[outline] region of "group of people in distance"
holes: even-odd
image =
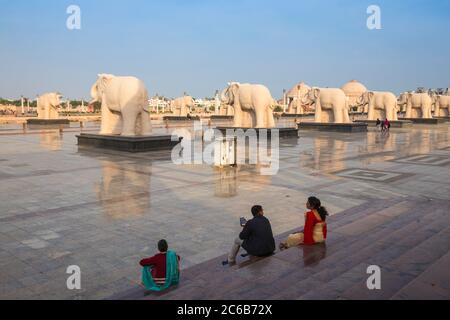
[[[391,125],[388,119],[387,118],[383,121],[382,121],[378,118],[377,117],[376,126],[377,128],[380,127],[381,132],[389,132]]]
[[[237,255],[242,246],[248,253],[242,256],[252,255],[250,256],[264,257],[272,255],[276,249],[275,239],[274,239],[270,222],[264,215],[264,211],[261,205],[256,205],[251,208],[251,212],[254,218],[248,221],[241,217],[241,225],[243,229],[235,240],[228,255],[227,260],[223,261],[222,265],[231,265],[235,264]],[[174,251],[170,251],[166,240],[159,240],[158,245],[159,253],[152,257],[141,260],[139,264],[143,267],[142,272],[142,282],[147,290],[156,291],[161,291],[179,283],[180,271],[180,258]],[[328,214],[326,208],[322,206],[321,201],[315,197],[309,197],[305,207],[309,210],[305,213],[305,221],[303,230],[289,235],[285,242],[280,243],[279,248],[282,250],[292,247],[302,245],[312,245],[325,242],[327,235],[327,226],[326,221]]]

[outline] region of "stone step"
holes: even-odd
[[[448,270],[450,263],[450,251],[442,257],[423,272],[420,276],[416,278],[393,295],[392,299],[398,300],[399,299],[414,300],[418,299],[425,300],[423,299],[442,300],[448,300],[450,296],[450,276]]]
[[[323,298],[338,299],[390,299],[398,290],[407,285],[416,277],[412,274],[403,272],[397,268],[390,266],[385,266],[389,261],[397,259],[397,257],[406,254],[415,249],[415,243],[410,246],[398,245],[390,241],[389,237],[384,240],[387,244],[392,243],[392,245],[381,251],[370,260],[370,264],[366,262],[356,266],[353,270],[357,270],[356,284],[348,280],[347,273],[343,273],[334,277],[324,285],[316,290],[301,297],[302,298],[313,299],[319,297]],[[365,282],[368,276],[365,274],[366,268],[371,264],[375,264],[382,267],[382,277],[384,285],[381,290],[368,290]],[[438,232],[431,239],[427,240],[430,246],[438,240],[441,244],[450,243],[449,238],[444,236],[446,231],[446,224],[441,221],[434,221],[430,228],[435,228],[440,227],[442,233]],[[412,227],[417,228],[416,222],[412,222],[398,232],[410,231]],[[428,215],[442,216],[442,214],[434,212]],[[443,246],[441,252],[446,252],[449,247]],[[348,290],[342,291],[347,284]],[[393,247],[395,250],[388,250]],[[413,256],[417,256],[415,252]],[[436,259],[436,255],[432,258]],[[429,218],[427,215],[425,219]]]
[[[219,297],[226,297],[227,293],[229,292],[230,296],[235,295],[246,298],[260,298],[278,294],[279,288],[286,288],[291,282],[294,276],[297,283],[300,280],[308,280],[308,284],[315,281],[306,279],[317,273],[318,269],[313,270],[313,272],[296,272],[291,276],[287,275],[283,278],[278,273],[273,275],[274,281],[270,282],[270,277],[267,272],[264,272],[260,279],[255,276],[251,279],[252,286],[258,286],[258,293],[252,292],[255,290],[250,290],[246,281],[242,277],[243,274],[249,277],[248,271],[259,267],[257,262],[255,266],[249,267],[243,272],[235,271],[230,274],[228,270],[227,278],[235,280],[226,287],[226,292],[221,292],[219,288],[223,288],[223,285],[217,286],[215,292],[206,294],[209,296],[214,296],[214,293]],[[317,255],[317,251],[309,255],[302,250],[298,249],[292,249],[278,253],[269,259],[276,259],[282,261],[277,261],[278,266],[286,261],[292,264],[287,266],[286,265],[287,273],[293,268],[298,268],[297,263],[303,259],[304,265],[314,264],[314,255]],[[332,232],[328,242],[336,245],[329,246],[333,249],[338,244],[343,244],[335,240]],[[202,286],[196,281],[189,286],[199,291]],[[348,249],[348,246],[340,246],[339,251],[345,248]],[[323,283],[325,282],[315,279],[317,283]],[[261,275],[261,270],[258,270],[257,275]],[[303,247],[303,249],[314,248],[312,247]],[[274,285],[275,281],[281,285]],[[343,266],[346,270],[349,266]],[[217,275],[223,278],[223,274]],[[383,230],[383,232],[391,232],[389,231]],[[399,208],[393,208],[394,211]],[[227,291],[233,287],[233,290]],[[360,259],[364,260],[365,256]],[[306,287],[302,287],[302,291]],[[205,294],[204,289],[202,294]],[[170,298],[168,296],[163,298]]]
[[[423,272],[433,263],[449,252],[450,248],[450,233],[448,228],[431,235],[425,232],[419,235],[422,237],[422,241],[413,247],[407,252],[388,263],[386,266],[415,276],[419,276]]]
[[[315,268],[311,273],[311,277],[323,283],[327,283],[330,281],[337,281],[342,274],[345,274],[362,263],[367,266],[370,265],[364,262],[374,256],[378,257],[379,254],[381,257],[385,256],[385,251],[390,248],[388,243],[380,243],[369,238],[364,241],[359,239],[358,247],[362,245],[363,249],[354,250],[350,247],[343,251],[344,255],[336,254],[330,260],[328,257],[321,261],[321,266]],[[408,248],[402,247],[400,252],[394,252],[393,257],[396,257],[396,255],[408,250]],[[386,234],[388,234],[393,231],[385,228],[379,232]],[[349,254],[349,252],[357,252],[357,254]],[[386,254],[392,254],[389,250]],[[331,289],[329,294],[334,293]],[[341,291],[337,291],[337,293],[342,293],[342,289]],[[359,273],[365,276],[365,270],[364,273]],[[380,237],[380,233],[375,237]],[[388,260],[392,257],[391,255]]]
[[[327,242],[327,247],[331,253],[327,255],[323,262],[330,264],[346,263],[351,266],[349,260],[352,259],[356,262],[364,257],[369,257],[373,254],[374,250],[382,250],[388,246],[384,243],[380,242],[379,239],[383,239],[391,235],[404,227],[407,220],[404,221],[395,228],[386,226],[389,225],[389,221],[386,222],[387,225],[380,225],[370,233],[368,233],[356,236],[351,236],[342,239],[336,244],[331,238],[333,231],[330,231],[330,237]],[[396,219],[414,219],[413,212],[410,210],[409,215],[405,215]],[[320,272],[323,267],[320,266],[315,269]],[[420,208],[416,208],[418,213],[420,213]]]
[[[443,292],[449,289],[450,278],[448,274],[448,268],[449,264],[439,263],[439,255],[445,252],[444,256],[449,255],[449,246],[443,246],[441,245],[449,242],[448,230],[446,229],[426,240],[428,246],[434,246],[439,243],[441,244],[439,252],[431,254],[426,260],[422,258],[418,254],[416,247],[411,247],[393,261],[404,259],[404,257],[415,257],[409,262],[419,259],[422,263],[418,265],[425,271],[421,274],[419,269],[416,274],[403,270],[401,265],[396,265],[388,263],[381,266],[382,287],[381,290],[368,290],[364,282],[356,284],[341,296],[346,299],[398,299],[405,298],[416,299],[431,294],[431,288],[434,284],[428,282],[428,288],[424,279],[435,279],[434,281],[441,281],[446,288],[437,287],[436,298],[439,298],[439,289]],[[418,285],[424,287],[424,296],[419,290]],[[403,264],[407,265],[407,261],[403,260]],[[410,285],[415,282],[417,285]],[[450,297],[449,293],[446,298]]]

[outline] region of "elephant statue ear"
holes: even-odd
[[[374,97],[374,92],[373,91],[369,91],[368,93],[367,91],[368,98],[371,99]]]
[[[111,74],[98,74],[98,78],[105,79],[110,79],[116,76],[113,75]]]
[[[237,83],[232,83],[231,85],[231,89],[230,91],[232,92],[233,96],[236,96],[239,89],[239,84]]]
[[[98,74],[98,80],[97,82],[98,86],[97,88],[100,94],[103,92],[109,81],[115,77],[114,75],[108,74]]]

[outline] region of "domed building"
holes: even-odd
[[[288,91],[286,95],[288,107],[288,112],[286,113],[293,114],[302,114],[306,111],[310,111],[309,110],[305,110],[304,106],[302,105],[300,100],[311,88],[303,82],[300,82],[294,86]]]
[[[357,104],[357,100],[360,98],[363,93],[367,91],[367,89],[364,85],[359,82],[355,80],[351,80],[343,86],[341,88],[349,99],[349,104],[350,108],[355,108]],[[357,111],[359,111],[364,112],[363,107],[357,109]]]

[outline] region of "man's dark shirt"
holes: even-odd
[[[257,216],[252,219],[248,221],[239,236],[240,240],[244,240],[242,246],[250,255],[257,256],[266,256],[272,254],[275,250],[275,242],[272,231],[270,222],[266,217],[262,216]]]

